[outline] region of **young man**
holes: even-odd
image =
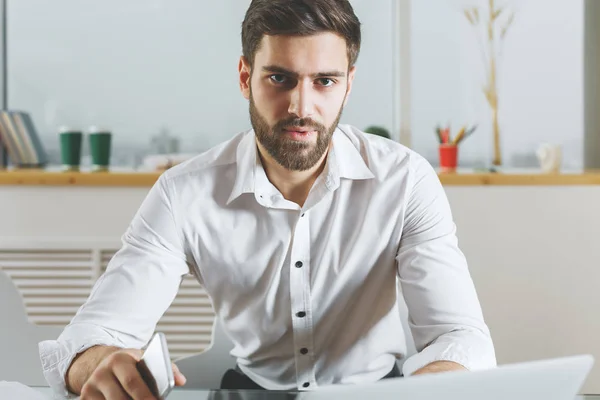
[[[143,398],[149,394],[135,367],[142,346],[149,340],[157,322],[176,295],[182,276],[192,272],[210,295],[216,313],[234,344],[238,367],[226,374],[225,387],[311,390],[327,384],[372,382],[390,376],[400,376],[394,361],[407,356],[396,296],[398,280],[409,310],[412,333],[419,353],[404,361],[403,375],[493,367],[495,363],[494,349],[463,254],[459,250],[449,206],[436,173],[423,158],[399,144],[337,124],[352,88],[360,42],[360,24],[348,0],[253,0],[242,26],[243,55],[239,63],[239,82],[242,94],[248,99],[253,129],[163,174],[148,195],[123,238],[123,246],[95,286],[88,300],[57,340],[39,344],[47,381],[61,393],[82,393],[84,399]],[[179,386],[186,380],[176,371],[176,381]]]

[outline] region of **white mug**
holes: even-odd
[[[561,148],[559,145],[547,144],[542,144],[538,149],[536,153],[541,168],[543,172],[548,173],[557,173],[560,171],[562,160]]]

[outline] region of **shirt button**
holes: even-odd
[[[304,355],[308,353],[308,349],[306,348],[301,348],[300,351],[300,353]]]
[[[296,316],[300,318],[302,318],[306,316],[306,313],[303,311],[299,311],[301,312],[296,313]]]
[[[299,261],[295,263],[296,268],[301,268],[303,265],[304,264],[300,261]]]
[[[305,388],[309,387],[310,385],[310,383],[308,382],[304,382],[302,386]]]

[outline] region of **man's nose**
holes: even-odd
[[[290,97],[290,102],[288,110],[289,113],[298,117],[299,118],[306,118],[312,116],[314,112],[314,101],[312,91],[312,84],[308,82],[299,82],[297,86],[291,90]]]

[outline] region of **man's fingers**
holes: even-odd
[[[136,361],[140,361],[143,355],[143,351],[139,349],[123,349],[123,351],[132,356]]]
[[[172,363],[172,365],[175,381],[175,385],[178,386],[183,386],[186,382],[186,378],[180,371],[175,363]]]
[[[83,386],[81,391],[80,400],[105,400],[105,398],[99,390],[92,385],[88,384]]]
[[[128,395],[130,397],[134,400],[143,399],[151,399],[155,398],[148,387],[146,383],[143,379],[134,363],[128,364],[121,363],[114,366],[113,371],[115,377],[119,384]]]
[[[130,398],[120,385],[115,375],[113,375],[111,379],[105,379],[99,382],[98,381],[97,389],[101,392],[105,399],[116,400],[129,400]],[[136,400],[138,398],[133,398]]]

